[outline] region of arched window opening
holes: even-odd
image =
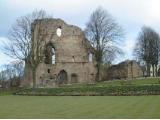
[[[71,82],[73,83],[77,83],[78,81],[78,75],[74,73],[72,74],[71,75]]]
[[[62,35],[62,31],[61,27],[62,26],[58,27],[56,32],[58,37],[60,37]]]
[[[48,69],[47,72],[50,73],[50,69]]]
[[[55,64],[55,60],[56,58],[55,54],[55,50],[53,46],[50,44],[48,45],[47,46],[45,52],[45,63],[48,64]]]
[[[52,48],[52,64],[55,64],[55,50],[56,49]]]
[[[89,53],[89,59],[88,57],[90,63],[91,62],[93,61],[93,54],[91,53]]]
[[[72,61],[75,62],[75,56],[72,56]]]

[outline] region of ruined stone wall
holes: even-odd
[[[122,62],[117,65],[111,66],[112,67],[108,68],[107,75],[108,73],[108,78],[107,78],[108,80],[115,79],[129,79],[141,77],[143,76],[143,72],[141,68],[136,61],[131,61],[127,60],[127,61]]]
[[[137,63],[136,61],[129,61],[128,64],[128,78],[131,78],[129,79],[133,78],[142,77],[143,76],[143,72],[141,68]]]
[[[59,19],[48,19],[46,20],[41,20],[40,24],[39,26],[39,21],[35,21],[33,29],[33,42],[36,42],[38,38],[43,38],[41,41],[41,45],[43,49],[42,53],[44,54],[45,48],[48,43],[52,44],[55,50],[55,64],[46,64],[45,61],[45,55],[43,55],[44,57],[41,64],[39,64],[39,65],[36,72],[37,73],[36,78],[36,82],[38,86],[44,85],[45,86],[46,85],[50,87],[55,86],[57,78],[58,75],[60,71],[64,70],[67,74],[67,79],[68,79],[67,83],[70,84],[72,83],[71,76],[72,74],[76,74],[78,79],[77,83],[83,83],[94,82],[96,73],[96,69],[95,66],[96,64],[94,56],[94,51],[92,47],[87,43],[85,36],[82,30],[79,28],[75,26],[66,24],[63,20]],[[90,52],[91,53],[93,54],[93,61],[89,62],[88,56]],[[56,32],[59,27],[61,30],[61,36],[58,36]],[[40,25],[41,29],[40,34],[39,33],[38,28]]]

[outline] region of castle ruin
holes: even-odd
[[[32,25],[32,42],[36,42],[41,36],[46,35],[45,39],[41,39],[41,44],[43,52],[43,59],[36,70],[36,85],[41,87],[53,87],[59,85],[77,83],[90,83],[95,81],[96,71],[95,51],[88,41],[85,37],[84,33],[79,27],[71,25],[69,25],[62,20],[60,19],[44,19],[46,20],[40,19],[42,20],[35,20],[35,21]],[[30,69],[26,68],[25,78],[24,83],[26,85],[31,85],[33,84],[32,79],[32,74]],[[37,26],[39,25],[39,21],[41,21],[41,25],[43,26],[41,31],[37,30]]]

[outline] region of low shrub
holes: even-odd
[[[130,85],[128,86],[117,86],[99,87],[95,86],[89,87],[90,86],[82,87],[69,87],[63,88],[65,87],[59,88],[41,88],[31,89],[33,88],[28,89],[20,90],[14,93],[16,95],[38,95],[55,96],[96,96],[108,96],[112,95],[116,96],[125,95],[123,96],[130,95],[160,95],[160,85],[146,85],[138,86]]]

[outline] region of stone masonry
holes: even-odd
[[[117,79],[130,79],[134,78],[143,77],[143,73],[142,69],[138,63],[136,61],[132,60],[127,60],[125,61],[120,63],[116,65],[114,65],[108,68],[107,75],[108,79],[107,77],[108,80]]]
[[[42,61],[39,65],[36,71],[36,82],[37,86],[42,87],[53,87],[65,84],[80,83],[90,83],[95,81],[96,71],[96,64],[94,54],[94,50],[89,43],[85,37],[84,33],[79,27],[71,25],[69,25],[62,20],[60,19],[41,19],[43,20],[36,20],[32,25],[32,32],[33,38],[32,42],[36,42],[39,37],[42,37],[37,35],[43,35],[47,36],[41,41],[41,45],[43,48],[43,55],[44,59]],[[26,73],[25,74],[25,79],[23,84],[26,85],[32,85],[32,76],[31,72],[29,68],[25,68]],[[44,28],[40,31],[37,30],[37,26],[39,25],[39,21],[41,21],[41,24]]]

